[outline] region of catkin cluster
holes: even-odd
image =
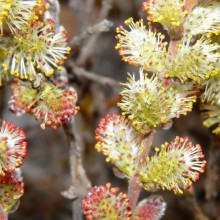
[[[130,182],[134,177],[145,190],[154,191],[160,189],[172,190],[176,193],[182,193],[198,180],[200,173],[204,172],[206,162],[200,145],[191,143],[188,137],[177,137],[170,143],[165,142],[161,147],[154,148],[154,153],[149,154],[149,137],[159,129],[166,127],[171,124],[172,120],[186,114],[191,111],[195,102],[199,100],[201,104],[202,115],[205,126],[210,128],[214,134],[220,135],[220,74],[219,70],[220,52],[220,2],[216,0],[198,1],[192,6],[193,1],[173,0],[145,0],[142,4],[142,8],[147,17],[136,21],[132,18],[127,19],[124,24],[116,28],[116,47],[122,60],[136,67],[138,73],[128,74],[127,82],[122,83],[121,98],[118,104],[122,114],[109,114],[101,120],[96,130],[96,149],[106,156],[106,161],[113,163]],[[155,27],[155,23],[160,23],[162,27],[161,34]],[[157,218],[132,218],[135,219],[161,219],[159,213]],[[100,219],[95,217],[87,219]]]

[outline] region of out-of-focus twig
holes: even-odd
[[[81,35],[76,36],[71,40],[70,45],[72,47],[74,47],[78,45],[85,40],[86,40],[90,37],[95,34],[98,34],[104,32],[108,32],[113,25],[113,23],[112,22],[105,19],[104,20],[98,23],[91,27],[90,27],[85,31],[80,34]]]
[[[80,66],[84,66],[89,57],[91,56],[94,50],[94,46],[96,45],[96,42],[100,34],[101,33],[97,33],[93,35],[92,36],[84,46],[81,51],[80,55],[77,60],[76,63]],[[101,22],[102,20],[106,18],[112,6],[113,0],[103,0],[102,3],[102,7],[100,13],[99,18],[97,22]]]
[[[107,85],[112,86],[119,87],[119,82],[115,80],[108,77],[102,76],[99,75],[93,72],[85,70],[84,68],[76,66],[74,62],[69,60],[69,61],[66,62],[66,66],[71,68],[72,69],[72,73],[78,77],[76,78],[85,78],[91,81],[98,83],[102,85]]]
[[[197,202],[196,198],[194,194],[194,190],[192,186],[191,188],[188,192],[186,196],[186,199],[187,203],[186,201],[187,206],[193,213],[194,214],[195,220],[209,220],[209,219],[203,212]]]
[[[96,9],[95,4],[95,0],[86,0],[85,11],[85,25],[84,27],[86,28],[90,26],[92,23],[93,25],[94,19],[94,15],[96,14],[95,11]]]
[[[82,149],[81,148],[78,143],[74,126],[70,121],[69,123],[67,123],[63,124],[64,131],[67,137],[69,148],[70,146],[70,164],[71,174],[72,184],[71,188],[67,191],[62,194],[65,196],[74,199],[73,204],[73,220],[81,220],[82,218],[81,203],[81,199],[86,195],[88,190],[91,186],[91,184],[87,176],[83,166],[81,154]],[[71,195],[68,195],[68,191],[69,193]]]
[[[84,24],[85,20],[81,18],[83,17],[81,16],[84,16],[83,10],[83,6],[85,3],[85,1],[83,0],[70,0],[69,3],[70,7],[72,7],[73,8],[76,19],[77,27],[77,33],[81,33],[84,28]]]
[[[218,173],[219,169],[217,163],[218,160],[220,155],[220,141],[218,136],[212,135],[212,138],[211,143],[209,149],[209,154],[207,167],[207,171],[206,188],[206,200],[210,200],[214,198],[216,195],[216,186],[218,178]]]
[[[210,216],[217,218],[218,214],[218,208],[215,200],[217,196],[217,187],[219,176],[219,171],[218,162],[220,158],[220,139],[216,135],[212,135],[211,143],[209,149],[208,161],[206,171],[206,177],[207,175],[205,186],[205,195],[208,206],[208,208],[210,211]]]
[[[105,19],[108,15],[110,10],[111,10],[113,2],[113,0],[102,0],[102,8],[100,13],[99,20],[101,20]]]
[[[72,204],[73,220],[81,220],[83,219],[81,207],[81,202],[82,198],[86,195],[88,190],[91,186],[91,184],[87,176],[83,166],[82,157],[82,147],[79,142],[79,137],[78,139],[76,128],[75,130],[74,125],[72,122],[68,122],[63,124],[63,128],[67,138],[68,144],[70,151],[69,157],[70,167],[71,179],[72,184],[69,190],[66,191],[62,193],[65,197],[72,199],[74,199]],[[59,15],[58,17],[59,9],[59,4],[57,0],[48,0],[51,6],[51,11],[50,13],[54,18],[55,16],[57,28],[60,28],[59,23]],[[79,0],[76,0],[72,2],[76,3],[75,4],[75,8],[83,6],[82,5],[82,0],[78,1]],[[65,70],[59,72],[64,74],[65,76]],[[80,13],[80,9],[79,11],[75,10],[79,13]],[[78,14],[78,16],[82,16],[80,15]]]
[[[3,115],[3,113],[5,109],[6,97],[6,87],[4,86],[3,85],[0,89],[0,118],[4,118],[2,117]]]

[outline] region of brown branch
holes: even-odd
[[[108,32],[113,25],[113,23],[105,19],[105,20],[102,21],[98,23],[93,26],[88,28],[87,30],[83,32],[78,36],[76,36],[71,40],[70,45],[72,47],[78,46],[79,45],[84,41],[86,40],[93,35],[99,34],[103,32]]]
[[[208,206],[210,213],[209,213],[211,217],[217,218],[218,214],[218,208],[215,200],[217,195],[217,189],[219,177],[219,171],[218,162],[220,158],[220,140],[218,136],[214,135],[212,135],[211,143],[209,149],[208,161],[206,169],[206,178],[205,187],[206,193],[205,195]]]
[[[71,123],[64,123],[63,126],[64,131],[66,135],[70,149],[70,169],[71,174],[72,184],[71,188],[67,191],[62,194],[65,196],[74,199],[73,204],[73,220],[80,220],[84,218],[82,218],[81,203],[81,199],[86,195],[88,190],[91,186],[91,184],[87,176],[83,166],[81,152],[82,151],[81,147],[78,142],[75,129],[74,130],[74,125]]]
[[[66,135],[69,147],[70,152],[69,157],[70,166],[71,180],[72,184],[69,190],[62,193],[66,198],[73,199],[72,210],[73,220],[81,220],[83,219],[81,207],[81,202],[82,198],[86,195],[88,190],[92,186],[87,176],[83,166],[82,157],[82,147],[79,142],[79,137],[78,139],[76,131],[74,128],[74,124],[69,122],[63,124],[63,128]],[[55,22],[57,31],[60,27],[59,22],[59,16],[58,16],[60,9],[58,0],[48,0],[50,7],[48,12]],[[75,9],[77,13],[78,23],[80,28],[82,0],[74,0],[71,2],[75,3]],[[38,77],[35,82],[35,87],[40,86],[41,82],[41,77]],[[59,72],[65,76],[65,70]]]
[[[144,162],[146,157],[146,155],[148,155],[150,151],[154,135],[155,131],[153,131],[145,137],[142,142],[144,149],[139,158],[138,159],[138,163],[136,171],[129,181],[128,190],[128,197],[130,202],[132,214],[134,215],[134,213],[139,196],[142,186],[139,180],[139,172],[140,168]]]
[[[86,63],[88,59],[92,54],[94,50],[94,46],[96,45],[96,42],[100,34],[101,33],[97,33],[90,37],[87,43],[85,44],[80,53],[80,55],[77,60],[76,63],[80,66],[84,66]],[[113,1],[114,0],[103,0],[102,3],[102,7],[101,9],[99,18],[97,22],[99,22],[106,18],[111,8]]]
[[[218,159],[219,161],[220,147],[220,141],[218,136],[212,135],[211,144],[209,148],[209,152],[207,168],[207,172],[206,187],[206,200],[211,200],[215,197],[216,193],[217,181],[219,177],[218,174],[219,169],[217,163]]]
[[[68,144],[70,147],[70,162],[71,174],[73,186],[78,185],[76,186],[81,185],[79,186],[83,187],[83,191],[86,190],[91,187],[90,181],[88,179],[86,175],[86,173],[83,167],[81,155],[81,150],[82,152],[81,146],[79,146],[78,141],[76,135],[76,131],[75,131],[73,123],[69,122],[70,123],[64,123],[63,125],[64,131],[67,137],[68,143]],[[78,195],[81,195],[80,190],[78,190]],[[81,193],[84,194],[84,192]]]
[[[106,85],[114,87],[119,87],[119,82],[113,79],[103,76],[100,75],[90,71],[88,71],[81,67],[78,67],[74,62],[69,60],[69,61],[66,62],[67,67],[70,67],[72,69],[72,73],[80,79],[81,78],[85,78],[96,83],[98,83],[102,85]]]
[[[113,0],[102,0],[102,8],[100,13],[99,20],[101,20],[105,19],[108,15],[111,9],[113,4]]]
[[[0,89],[0,118],[2,118],[5,108],[6,100],[6,87],[4,86],[3,85]]]
[[[188,208],[193,212],[195,219],[196,220],[209,220],[209,219],[203,212],[198,204],[195,196],[193,187],[191,187],[191,188],[186,195],[186,199],[187,201],[186,203]]]
[[[84,6],[85,10],[84,12],[85,14],[84,21],[85,19],[85,25],[84,27],[86,28],[92,24],[93,24],[94,20],[94,15],[97,14],[93,11],[96,10],[95,1],[96,0],[86,0],[86,5]]]
[[[83,23],[84,19],[82,19],[82,16],[85,14],[82,12],[83,8],[84,0],[70,0],[69,3],[69,5],[73,8],[76,19],[76,20],[78,31],[76,32],[81,33],[84,28],[84,24]]]

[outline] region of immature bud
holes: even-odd
[[[112,220],[131,220],[131,214],[129,201],[126,194],[121,193],[118,193],[119,189],[119,188],[115,187],[111,187],[111,183],[107,183],[106,186],[101,186],[95,187],[91,189],[90,190],[88,194],[82,201],[82,208],[87,220],[111,219]]]
[[[44,82],[38,89],[33,89],[30,82],[24,82],[17,80],[15,84],[12,84],[13,94],[9,103],[11,111],[17,114],[21,114],[25,112],[34,115],[36,120],[42,120],[41,128],[43,129],[47,126],[55,129],[61,126],[63,123],[68,121],[78,112],[79,108],[76,104],[77,96],[76,91],[72,88],[65,89],[58,85],[48,82]]]
[[[156,195],[152,195],[147,198],[139,202],[135,210],[135,220],[157,220],[161,219],[165,212],[166,208],[166,204],[161,196]]]
[[[1,205],[0,206],[0,219],[3,220],[8,220],[8,218],[7,214],[3,209]]]
[[[9,108],[11,112],[17,114],[15,115],[20,116],[24,114],[25,113],[31,113],[31,109],[35,106],[37,94],[37,90],[32,88],[32,87],[31,83],[22,81],[18,79],[15,79],[15,81],[11,86],[13,92],[9,102]]]
[[[24,185],[22,181],[18,176],[10,173],[7,173],[5,176],[1,177],[0,178],[0,204],[5,212],[9,212],[11,208],[13,208],[16,204],[21,196],[23,195],[24,191]]]

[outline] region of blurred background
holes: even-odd
[[[127,192],[127,181],[116,177],[112,170],[112,165],[105,162],[105,158],[94,149],[95,141],[95,129],[100,119],[108,113],[116,113],[120,111],[115,104],[121,99],[118,94],[120,87],[117,82],[126,82],[127,72],[134,73],[139,70],[123,62],[115,49],[115,28],[124,22],[126,18],[132,17],[136,20],[141,17],[146,19],[146,15],[141,12],[141,0],[71,0],[73,1],[63,0],[60,4],[60,24],[64,26],[68,33],[69,39],[69,44],[84,31],[106,18],[114,24],[106,31],[93,34],[82,41],[73,44],[72,53],[65,65],[68,75],[58,73],[56,77],[68,78],[69,84],[77,90],[78,96],[78,105],[82,108],[75,118],[74,124],[80,146],[83,150],[83,162],[87,175],[93,186],[111,182],[113,186],[119,186],[123,192]],[[43,130],[39,127],[40,123],[28,115],[17,117],[8,111],[8,102],[11,92],[9,87],[5,86],[0,89],[0,104],[1,118],[12,121],[23,128],[27,135],[28,143],[28,152],[22,168],[25,187],[25,191],[17,211],[8,217],[12,220],[72,220],[72,201],[62,196],[61,192],[65,191],[70,187],[71,183],[69,160],[69,148],[66,136],[62,127],[56,130],[49,129]],[[219,144],[219,139],[211,136],[208,130],[202,126],[198,108],[199,103],[195,103],[194,111],[186,116],[174,121],[172,129],[159,131],[154,139],[154,146],[158,146],[163,142],[172,140],[176,135],[189,136],[193,142],[201,144],[207,159],[211,157],[212,162],[208,168],[208,174],[202,174],[200,180],[195,184],[194,197],[184,195],[179,197],[172,192],[159,191],[154,193],[161,194],[167,203],[167,210],[163,220],[174,220],[195,219],[195,210],[199,208],[211,219],[220,219],[219,188],[218,174],[219,170],[218,150]],[[148,196],[150,192],[142,191],[141,198]],[[90,73],[97,74],[99,80],[92,78]],[[211,194],[207,196],[207,187],[211,188]],[[203,216],[197,216],[196,218],[204,220]],[[100,79],[107,79],[106,82]],[[79,71],[83,72],[82,76]]]

